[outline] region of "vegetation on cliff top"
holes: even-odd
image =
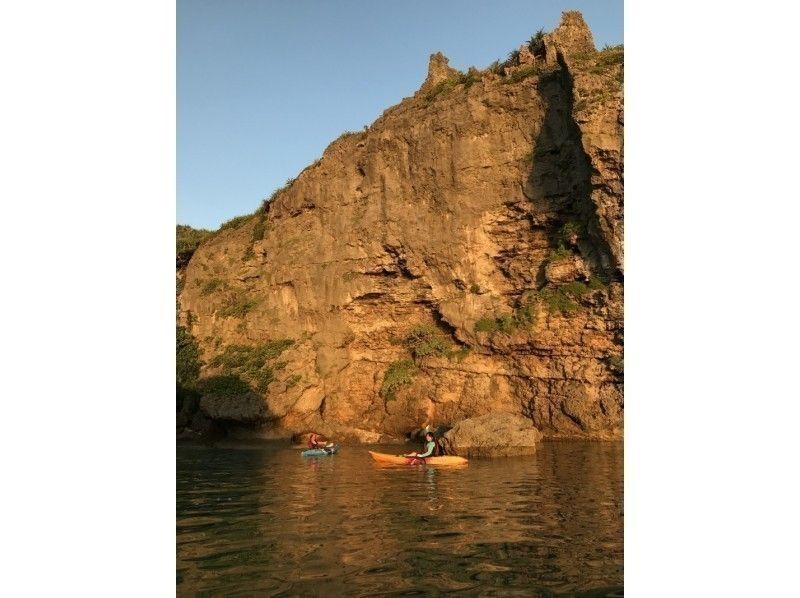
[[[534,56],[539,57],[543,56],[545,51],[544,36],[544,29],[539,29],[536,34],[532,36],[528,42],[528,48]]]
[[[471,68],[467,73],[458,73],[434,85],[425,95],[425,100],[429,103],[436,99],[442,93],[454,88],[459,85],[463,85],[466,90],[477,82],[481,80],[481,76],[479,72]]]
[[[621,90],[624,78],[624,45],[608,46],[597,52],[587,52],[574,55],[572,59],[578,73],[589,74],[595,76],[590,81],[589,85],[576,100],[573,108],[575,112],[582,112],[597,105],[605,103]]]
[[[199,245],[207,238],[213,234],[211,230],[197,229],[187,225],[176,225],[176,258],[179,265],[187,263]]]

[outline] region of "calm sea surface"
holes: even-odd
[[[344,596],[461,594],[468,596],[622,596],[623,575],[623,447],[621,443],[544,442],[537,456],[475,461],[459,469],[424,466],[384,466],[372,462],[364,446],[343,447],[335,457],[306,458],[284,445],[267,444],[232,448],[213,448],[179,445],[177,451],[177,595]],[[376,451],[398,453],[410,447],[373,447]]]

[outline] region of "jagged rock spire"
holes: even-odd
[[[575,54],[596,51],[592,34],[579,11],[567,11],[562,14],[561,24],[551,33],[544,36],[548,64],[555,61],[557,52],[560,52],[563,56],[568,57]]]
[[[430,55],[427,77],[421,89],[426,90],[458,73],[458,71],[449,66],[448,58],[439,52]]]

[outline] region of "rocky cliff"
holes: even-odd
[[[312,430],[367,442],[400,437],[425,425],[449,427],[466,418],[498,411],[524,415],[548,438],[620,438],[623,424],[623,161],[622,47],[595,50],[591,34],[579,13],[569,12],[554,32],[535,36],[505,61],[483,70],[456,71],[440,53],[431,57],[428,76],[417,93],[391,108],[363,132],[345,134],[252,215],[235,219],[201,242],[181,271],[179,322],[198,344],[202,367],[193,408],[184,407],[178,425],[191,427],[192,410],[226,428],[245,428],[268,437]]]

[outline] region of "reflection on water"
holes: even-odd
[[[199,591],[225,595],[254,594],[273,596],[318,595],[426,595],[451,592],[485,596],[622,595],[623,563],[622,445],[614,443],[544,443],[536,457],[473,461],[465,468],[452,469],[417,466],[380,466],[371,460],[365,447],[345,447],[333,457],[305,458],[289,448],[266,446],[231,449],[178,446],[177,461],[177,593],[185,596]]]

